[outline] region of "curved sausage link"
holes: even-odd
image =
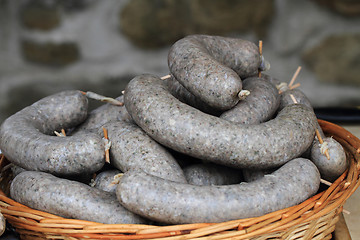
[[[248,124],[258,124],[267,121],[273,117],[277,110],[279,106],[280,102],[280,96],[276,87],[266,80],[258,77],[251,77],[243,80],[243,88],[249,91],[250,95],[243,100],[242,100],[235,106],[231,109],[224,112],[219,117],[235,123]]]
[[[161,222],[173,224],[204,222],[220,222],[251,217],[257,217],[271,212],[298,204],[316,193],[320,184],[320,175],[316,167],[310,160],[302,158],[297,158],[287,163],[273,173],[265,176],[255,182],[220,186],[199,186],[168,181],[139,171],[125,173],[121,179],[117,188],[116,194],[121,204],[131,211],[147,218]]]
[[[221,110],[225,110],[231,108],[239,101],[238,94],[242,88],[241,78],[252,76],[257,74],[262,60],[259,53],[259,48],[253,43],[245,40],[233,38],[227,38],[218,36],[196,35],[190,35],[176,42],[171,48],[168,55],[168,65],[171,73],[181,84],[193,94],[214,108]]]
[[[186,181],[183,171],[177,162],[169,152],[162,146],[150,137],[140,128],[135,124],[123,121],[116,121],[105,124],[104,126],[108,131],[108,137],[111,142],[110,155],[110,163],[118,169],[124,172],[134,169],[140,169],[150,174],[169,180],[181,182],[186,182]]]
[[[38,210],[44,211],[67,218],[72,218],[110,224],[127,223],[146,223],[144,219],[121,206],[117,199],[115,194],[100,190],[83,183],[59,178],[47,173],[34,171],[26,171],[16,176],[12,182],[10,188],[10,196],[15,200],[25,205]]]
[[[318,131],[320,136],[324,143],[320,144],[318,137],[314,138],[313,142],[309,149],[304,153],[305,156],[310,158],[315,164],[318,168],[321,174],[322,178],[329,181],[333,181],[341,175],[345,171],[348,166],[345,151],[341,144],[334,139],[329,137],[326,137],[319,124],[317,122],[316,128]],[[302,91],[298,89],[291,90],[287,90],[281,94],[281,100],[280,109],[288,105],[293,104],[293,101],[290,95],[294,97],[296,101],[305,105],[312,109],[310,101]]]
[[[0,148],[6,157],[15,164],[28,170],[35,170],[48,172],[57,175],[72,175],[95,172],[100,169],[104,164],[104,147],[101,137],[97,134],[86,132],[79,133],[75,136],[59,137],[53,135],[54,130],[58,131],[76,126],[85,120],[87,113],[87,98],[78,91],[65,91],[44,98],[14,114],[4,121],[0,128]]]
[[[300,104],[292,105],[284,108],[274,119],[258,125],[238,125],[222,119],[204,113],[181,102],[171,95],[166,86],[159,77],[151,75],[141,75],[131,80],[126,89],[124,99],[126,108],[133,119],[145,132],[157,141],[170,148],[197,158],[239,168],[269,168],[278,166],[302,154],[311,144],[315,134],[316,117],[310,109]]]

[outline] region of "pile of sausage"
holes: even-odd
[[[258,76],[258,72],[266,70],[269,66],[254,43],[240,39],[201,35],[190,35],[176,42],[171,48],[168,55],[168,63],[171,76],[165,79],[149,74],[138,75],[128,83],[123,95],[117,98],[125,106],[116,106],[108,103],[88,113],[88,98],[78,90],[66,91],[44,98],[11,116],[2,123],[0,130],[0,149],[12,165],[14,177],[11,183],[10,197],[30,207],[62,216],[105,223],[129,223],[174,224],[204,222],[218,222],[258,216],[298,204],[316,193],[320,184],[320,177],[333,182],[347,167],[346,155],[341,145],[330,137],[326,137],[319,126],[310,102],[300,90],[288,88],[278,80],[268,75]],[[110,154],[110,164],[104,162],[106,147]],[[55,136],[54,131],[66,130],[66,136]],[[324,142],[320,144],[315,131],[320,133]],[[108,140],[104,137],[103,128],[108,130]],[[330,160],[324,155],[325,150],[329,153]]]

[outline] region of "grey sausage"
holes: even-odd
[[[106,170],[99,173],[98,173],[93,181],[90,185],[91,186],[104,191],[109,192],[115,193],[117,185],[117,181],[120,176],[121,178],[122,173],[120,170],[116,169],[112,169],[110,170]]]
[[[175,79],[176,78],[172,76],[168,78],[164,80],[164,81],[168,88],[171,94],[182,102],[187,104],[204,112],[213,115],[220,115],[221,111],[215,109],[190,92],[179,82]]]
[[[274,169],[259,170],[257,169],[243,169],[242,171],[244,179],[244,181],[249,182],[255,181],[262,178],[263,177],[267,174],[273,173]]]
[[[268,81],[274,85],[274,86],[278,88],[279,86],[282,82],[277,78],[267,74],[262,73],[261,76],[261,77],[267,81]],[[288,90],[288,89],[289,88],[285,89]]]
[[[247,90],[251,93],[243,100],[242,100],[235,106],[231,109],[224,112],[219,117],[235,123],[248,124],[258,124],[266,121],[272,118],[276,112],[279,106],[280,102],[280,96],[276,87],[268,81],[258,77],[251,77],[243,80],[243,89]]]
[[[145,132],[157,141],[170,148],[197,158],[237,168],[269,168],[278,166],[298,156],[308,148],[312,142],[315,132],[316,117],[310,109],[300,104],[292,105],[284,108],[275,119],[256,125],[250,125],[234,124],[226,120],[206,114],[181,102],[172,96],[160,78],[152,75],[140,75],[131,80],[127,86],[124,99],[126,108],[133,119]]]
[[[115,194],[103,191],[78,182],[59,178],[47,173],[32,171],[26,171],[16,176],[12,182],[10,188],[10,195],[12,199],[29,207],[61,216],[67,218],[72,218],[109,224],[126,223],[145,223],[144,219],[122,207],[116,198]]]
[[[285,107],[289,105],[296,104],[303,104],[303,105],[308,107],[313,113],[315,115],[312,105],[310,101],[307,97],[304,92],[303,92],[299,89],[289,89],[285,91],[283,91],[280,95],[280,104],[278,110],[279,111],[280,111]],[[319,132],[322,138],[326,137],[325,136],[318,122],[316,122],[316,128]],[[294,98],[294,99],[290,96],[292,95]],[[294,101],[295,98],[295,103]]]
[[[12,163],[11,163],[10,167],[11,169],[11,173],[14,178],[16,176],[22,172],[27,171],[27,170],[16,165]]]
[[[87,115],[87,98],[78,91],[65,91],[44,98],[23,109],[6,119],[0,127],[0,148],[5,156],[13,163],[28,170],[36,170],[48,172],[58,175],[71,175],[95,172],[100,169],[104,164],[104,146],[101,137],[97,134],[86,132],[81,133],[76,136],[60,137],[55,136],[52,132],[74,127],[84,121]]]
[[[312,105],[310,101],[305,94],[305,93],[298,89],[290,89],[285,91],[280,94],[281,98],[280,99],[280,103],[279,110],[283,109],[286,106],[292,104],[294,104],[294,102],[291,96],[291,95],[295,98],[296,102],[304,105],[312,109],[313,109]]]
[[[89,130],[96,131],[96,132],[106,123],[112,121],[125,121],[132,122],[131,116],[128,113],[125,107],[126,106],[119,106],[108,103],[105,104],[91,111],[88,115],[85,121],[77,127],[75,131],[78,132],[85,130]],[[115,99],[123,103],[123,95],[118,97]]]
[[[330,159],[327,159],[325,152],[321,152],[321,146],[322,146],[319,142],[318,138],[314,138],[313,142],[309,149],[304,152],[304,155],[312,160],[318,168],[321,174],[324,179],[329,181],[333,181],[337,178],[347,169],[348,163],[346,158],[345,151],[341,145],[334,139],[326,137],[319,124],[317,122],[316,128],[324,142],[327,146]],[[281,100],[280,109],[290,104],[293,104],[293,100],[291,99],[290,94],[292,94],[296,100],[296,101],[305,105],[312,109],[310,101],[302,91],[298,89],[291,90],[287,90],[281,94]]]
[[[124,172],[134,169],[141,169],[146,172],[169,180],[181,182],[186,182],[186,181],[183,171],[177,162],[169,152],[162,146],[151,138],[140,128],[136,125],[128,122],[120,121],[112,122],[103,125],[108,131],[108,137],[111,142],[110,153],[110,161],[113,166]]]
[[[319,187],[320,181],[320,175],[315,165],[309,159],[298,158],[289,162],[273,173],[265,176],[261,179],[255,182],[220,186],[199,186],[168,181],[139,171],[129,172],[125,173],[118,184],[116,195],[124,207],[140,215],[156,221],[172,224],[192,223],[203,222],[221,222],[243,218],[256,217],[281,209],[289,207],[300,203],[316,193]]]
[[[324,143],[327,144],[328,154],[329,152],[330,159],[327,159],[324,153],[321,152],[321,148],[320,144],[318,140],[314,140],[313,145],[311,148],[311,159],[318,168],[323,179],[331,182],[337,179],[347,168],[348,164],[345,152],[341,144],[334,139],[329,137],[325,137],[327,138],[323,138]]]
[[[285,107],[289,105],[296,104],[301,104],[308,107],[313,113],[315,115],[312,105],[310,101],[305,94],[305,93],[298,89],[288,89],[280,94],[280,104],[278,110],[279,111],[280,111]],[[325,137],[325,136],[319,124],[316,121],[316,128],[319,132],[321,136],[321,137]],[[294,98],[294,99],[290,96],[292,95]],[[295,98],[295,103],[294,101]]]
[[[312,105],[310,101],[307,97],[304,92],[303,92],[299,89],[288,89],[283,91],[280,95],[280,104],[278,110],[279,111],[280,111],[285,107],[289,105],[300,103],[306,106],[314,112]],[[316,128],[319,132],[322,138],[326,137],[317,121],[316,124]],[[310,148],[305,151],[304,153],[304,157],[309,158],[310,158],[310,151],[311,145]],[[292,94],[293,98],[291,96]]]
[[[171,48],[168,55],[168,65],[171,73],[185,88],[211,106],[221,110],[225,110],[234,106],[239,101],[238,94],[242,88],[241,78],[245,78],[257,74],[261,63],[261,59],[258,48],[255,44],[245,40],[233,38],[229,38],[217,36],[197,35],[191,35],[177,41]]]
[[[195,164],[188,166],[184,168],[184,172],[186,179],[189,184],[198,185],[226,185],[239,183],[243,180],[241,170],[228,167],[216,164],[208,163],[202,163],[200,164]]]

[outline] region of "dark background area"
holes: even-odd
[[[321,0],[290,1],[280,0],[150,0],[109,0],[105,1],[85,0],[0,0],[0,122],[10,115],[44,96],[67,89],[79,89],[85,91],[92,91],[112,97],[120,96],[127,82],[137,75],[149,72],[161,76],[168,74],[167,53],[171,45],[177,40],[187,35],[199,33],[243,38],[254,42],[263,41],[263,54],[270,63],[272,68],[267,73],[288,83],[298,66],[303,67],[297,80],[315,107],[324,106],[360,106],[360,5],[358,1],[344,0],[325,1]],[[100,105],[93,102],[92,107]]]

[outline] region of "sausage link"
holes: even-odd
[[[238,94],[242,88],[241,78],[245,78],[257,74],[261,63],[261,59],[258,48],[255,44],[245,40],[232,38],[227,38],[218,36],[196,35],[191,35],[177,41],[171,48],[168,55],[168,65],[171,73],[185,88],[211,106],[217,109],[224,110],[229,109],[239,102]]]
[[[165,179],[181,182],[186,182],[186,181],[183,171],[177,162],[173,157],[166,149],[151,138],[140,128],[134,124],[122,121],[106,123],[104,126],[108,131],[108,136],[111,143],[110,154],[111,164],[120,170],[124,172],[134,169],[141,169],[146,172]]]
[[[267,74],[263,73],[262,72],[261,77],[267,81],[268,81],[273,84],[277,89],[282,82],[279,79]],[[285,89],[288,90],[288,88]]]
[[[166,146],[175,150],[200,159],[212,161],[221,164],[238,168],[269,168],[278,166],[302,154],[311,145],[315,132],[316,117],[310,109],[300,104],[292,105],[284,108],[274,119],[258,125],[244,125],[234,124],[226,120],[206,114],[181,102],[172,96],[163,82],[160,78],[152,75],[140,75],[131,80],[126,89],[124,99],[126,108],[133,119],[145,132],[157,141]]]
[[[78,91],[65,91],[44,98],[14,114],[4,121],[0,128],[0,147],[5,156],[13,163],[28,170],[36,170],[48,172],[58,175],[72,175],[95,172],[100,169],[104,164],[104,148],[101,137],[97,134],[86,132],[81,133],[76,136],[58,137],[53,135],[54,131],[74,127],[84,121],[87,115],[87,98]]]
[[[317,122],[316,128],[319,132],[320,136],[323,140],[324,144],[320,144],[318,137],[314,138],[313,142],[309,149],[305,151],[303,155],[310,158],[315,164],[318,168],[321,174],[322,178],[329,181],[333,181],[337,178],[347,169],[348,163],[346,157],[345,151],[341,145],[334,139],[326,137],[319,124]],[[292,94],[296,100],[296,101],[305,105],[312,109],[310,101],[302,91],[298,89],[291,90],[287,90],[281,94],[281,100],[280,109],[290,104],[293,104],[293,100],[291,99],[290,94]],[[328,159],[324,151],[320,150],[325,146],[328,150],[328,154],[330,159]]]
[[[116,169],[111,169],[113,170],[106,170],[101,172],[97,174],[94,180],[93,179],[90,185],[92,185],[91,186],[104,191],[109,192],[115,193],[116,191],[117,184],[116,179],[117,177],[121,176],[122,172],[120,170]]]
[[[326,180],[331,182],[337,179],[348,167],[348,163],[345,152],[341,144],[334,139],[329,137],[325,137],[327,138],[323,138],[324,143],[327,144],[328,154],[329,152],[330,159],[327,159],[326,155],[321,150],[321,146],[318,140],[314,140],[313,144],[311,148],[311,159],[318,168],[321,174],[322,178]]]
[[[297,89],[290,89],[285,91],[280,94],[280,101],[279,110],[283,109],[285,106],[289,105],[294,104],[294,101],[291,95],[293,96],[297,103],[302,104],[312,109],[313,110],[312,104],[305,94],[301,90]]]
[[[209,163],[203,163],[201,164],[195,164],[188,166],[184,168],[184,172],[186,179],[189,184],[198,185],[226,185],[239,183],[243,180],[241,170],[227,167],[220,165]]]
[[[132,122],[131,116],[128,113],[125,107],[123,106],[119,106],[108,103],[105,104],[91,111],[84,122],[75,129],[75,132],[81,132],[79,131],[89,130],[97,132],[105,123],[112,121],[125,121]],[[123,95],[115,99],[121,102],[123,102]]]
[[[315,165],[309,159],[298,158],[287,163],[273,173],[265,176],[257,181],[249,183],[244,182],[239,184],[220,186],[199,186],[168,181],[139,171],[129,172],[125,173],[118,184],[116,195],[123,206],[132,211],[140,215],[153,220],[166,223],[175,224],[205,222],[221,222],[244,218],[257,217],[271,212],[298,204],[316,193],[320,184],[320,175]]]
[[[204,112],[213,115],[219,116],[221,112],[213,108],[190,92],[179,82],[174,78],[176,77],[171,76],[171,77],[164,80],[164,81],[168,88],[171,94],[182,102],[187,104]]]
[[[145,223],[144,219],[122,207],[116,198],[115,194],[103,191],[78,182],[59,178],[47,173],[32,171],[26,171],[16,176],[12,182],[10,188],[10,195],[14,200],[27,206],[41,211],[45,211],[54,214],[67,218],[72,218],[109,224],[126,223]]]
[[[279,106],[280,102],[280,97],[277,88],[273,86],[270,82],[261,78],[255,77],[251,77],[243,80],[243,89],[250,91],[250,95],[243,100],[242,100],[235,106],[231,109],[224,112],[219,117],[235,123],[246,124],[257,124],[270,120],[276,112]]]
[[[244,179],[244,181],[249,182],[255,181],[262,178],[263,177],[267,174],[273,173],[274,169],[259,170],[257,169],[243,169],[242,171]]]

